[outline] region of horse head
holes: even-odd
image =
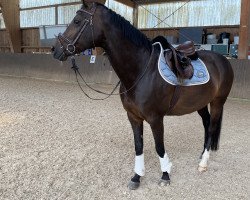
[[[60,33],[57,37],[57,40],[51,50],[52,50],[54,58],[55,58],[61,61],[66,61],[69,56],[77,54],[84,51],[84,50],[92,48],[99,44],[102,38],[101,23],[100,17],[101,13],[100,4],[83,0],[81,9],[76,12],[76,15],[71,22],[63,34]]]

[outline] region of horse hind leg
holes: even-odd
[[[201,116],[205,132],[204,137],[204,147],[200,158],[202,158],[202,154],[203,154],[207,145],[208,139],[208,132],[210,121],[210,115],[208,110],[208,106],[205,106],[205,107],[199,110],[198,109],[198,114]]]
[[[220,135],[221,131],[221,127],[223,112],[223,108],[225,101],[225,99],[217,99],[210,103],[210,122],[208,130],[208,134],[207,141],[205,145],[205,149],[203,155],[202,153],[202,158],[199,164],[198,170],[201,172],[206,171],[207,169],[207,165],[209,158],[209,154],[210,154],[209,150],[215,151],[218,150],[219,144]]]
[[[164,143],[164,134],[163,117],[158,117],[156,118],[155,118],[149,122],[150,125],[153,133],[155,144],[156,151],[159,157],[161,168],[162,173],[163,173],[159,183],[160,186],[165,186],[170,184],[170,179],[169,175],[171,170],[172,164],[169,160],[168,156],[165,150]]]

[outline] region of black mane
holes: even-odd
[[[152,46],[152,45],[150,41],[146,36],[145,34],[144,34],[133,26],[133,25],[123,17],[110,9],[108,9],[110,16],[111,22],[115,24],[114,25],[122,31],[123,35],[137,46],[143,46],[150,50],[151,52]]]

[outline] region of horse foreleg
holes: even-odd
[[[223,106],[225,101],[222,99],[218,99],[210,103],[210,122],[208,132],[208,137],[204,153],[202,154],[202,158],[199,164],[198,170],[201,172],[206,171],[207,169],[207,165],[209,158],[209,154],[210,154],[209,150],[217,150],[218,148],[219,140],[221,129],[221,125],[223,113]]]
[[[155,145],[156,151],[159,157],[161,168],[163,174],[159,182],[159,185],[164,186],[170,184],[170,179],[169,175],[171,170],[172,163],[170,162],[167,154],[165,150],[164,143],[164,134],[163,117],[159,117],[151,121],[150,124],[153,134],[155,142]]]
[[[130,181],[128,185],[128,188],[132,190],[134,190],[138,188],[140,184],[140,177],[145,175],[144,157],[143,150],[143,120],[138,119],[129,113],[128,114],[128,118],[131,124],[133,131],[134,135],[135,151],[136,154],[135,159],[135,165],[134,170],[135,174]]]

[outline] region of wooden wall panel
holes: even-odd
[[[170,35],[177,37],[179,37],[178,29],[175,30],[171,29],[153,29],[155,30],[151,29],[142,29],[142,31],[148,38],[152,39],[159,35],[165,36]]]
[[[239,33],[240,32],[239,44],[239,48],[238,50],[240,59],[245,59],[248,57],[250,44],[250,1],[248,0],[242,0],[241,3],[241,17]]]
[[[4,30],[0,30],[0,46],[10,46],[9,43],[9,37],[6,31]]]
[[[22,46],[39,46],[39,29],[37,28],[33,28],[29,29],[22,29]]]
[[[9,43],[9,37],[7,33],[8,32],[4,30],[0,30],[0,52],[6,52],[4,53],[9,52],[11,51]]]
[[[31,28],[27,29],[22,29],[21,32],[22,39],[21,48],[23,53],[35,53],[33,52],[41,53],[45,53],[50,52],[50,47],[46,48],[47,47],[40,47],[39,44],[39,29],[37,28]],[[0,30],[0,52],[10,52],[9,36],[8,35],[6,30]]]
[[[20,21],[19,1],[20,0],[12,0],[11,2],[6,0],[0,0],[1,11],[2,11],[3,16],[7,32],[9,36],[9,43],[11,48],[11,52],[18,53],[22,52],[21,51],[21,40]]]
[[[50,47],[46,48],[39,47],[39,29],[37,28],[29,28],[27,29],[23,29],[21,30],[22,40],[22,52],[28,53],[33,52],[50,52]],[[151,39],[159,35],[164,35],[162,36],[171,35],[178,37],[179,37],[178,28],[174,29],[143,29],[142,32],[147,35],[147,37],[151,38]],[[239,34],[239,27],[207,27],[208,34],[209,33],[214,33],[218,35],[222,32],[228,32],[231,34],[230,38],[231,42],[233,42],[233,38],[234,36]],[[8,36],[5,30],[0,30],[0,52],[9,52],[9,48],[6,48],[9,46],[8,37]],[[102,54],[103,51],[98,51],[98,55]]]

